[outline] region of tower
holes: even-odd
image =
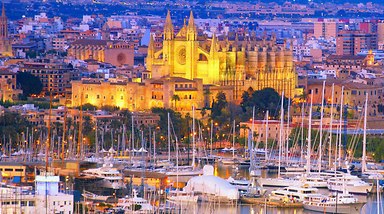
[[[4,2],[2,5],[2,13],[0,19],[0,54],[4,56],[12,56],[12,47],[10,41],[8,37],[8,20],[6,16],[5,11]]]
[[[172,63],[174,56],[173,52],[174,42],[174,29],[171,18],[170,11],[168,10],[164,26],[163,39],[163,55],[162,57],[164,61],[165,65],[165,70],[163,70],[163,72],[162,76],[172,75],[173,73],[173,67]]]
[[[186,43],[185,54],[186,56],[185,65],[186,78],[191,79],[196,78],[197,76],[197,70],[196,63],[198,55],[197,52],[198,43],[197,38],[197,31],[194,20],[193,12],[191,10],[187,27],[186,36]]]

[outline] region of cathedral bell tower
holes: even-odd
[[[10,41],[8,37],[8,20],[6,16],[5,11],[4,2],[2,5],[2,13],[0,19],[0,54],[3,56],[12,56],[12,47]]]
[[[163,70],[162,76],[172,76],[173,74],[173,65],[174,55],[173,51],[174,47],[174,39],[175,35],[174,33],[174,29],[171,18],[170,11],[168,10],[164,26],[163,37],[163,59],[165,67],[165,70]]]
[[[193,12],[191,10],[187,27],[186,36],[186,46],[185,50],[186,58],[186,78],[191,79],[193,79],[197,77],[197,70],[198,50],[197,31],[194,20]]]

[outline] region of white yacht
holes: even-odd
[[[364,181],[356,176],[355,176],[348,174],[341,177],[337,177],[329,178],[327,182],[328,188],[329,190],[343,192],[344,187],[346,191],[350,193],[365,194],[371,193],[373,189],[373,185]]]
[[[310,175],[308,176],[302,176],[298,179],[302,181],[302,182],[310,187],[317,188],[326,188],[328,187],[327,183],[327,179],[323,177],[319,176]]]
[[[95,194],[91,192],[87,191],[84,190],[82,194],[82,195],[87,201],[100,202],[104,202],[111,196],[104,196]]]
[[[104,165],[103,167],[90,169],[84,170],[82,173],[83,176],[86,176],[98,178],[103,178],[100,182],[101,187],[113,189],[121,189],[125,188],[122,175],[117,169],[112,167],[111,165],[109,166]]]
[[[290,178],[258,178],[258,183],[263,187],[283,187],[294,186],[298,186],[302,184],[303,183],[299,180],[294,179]]]
[[[241,179],[235,179],[231,177],[230,176],[227,180],[230,184],[235,186],[237,187],[239,191],[244,192],[246,192],[247,191],[250,184],[249,180]]]
[[[120,208],[126,212],[124,213],[134,213],[132,212],[139,213],[153,213],[153,206],[150,204],[149,204],[147,200],[143,198],[137,196],[137,191],[135,190],[133,190],[133,197],[127,197],[118,199],[117,208]]]
[[[353,195],[346,193],[341,193],[336,195],[334,194],[330,196],[326,197],[325,196],[313,197],[308,199],[303,202],[304,209],[324,213],[343,213],[356,214],[360,213],[360,211],[364,203],[358,201]]]
[[[169,168],[168,168],[165,174],[168,176],[193,176],[198,176],[203,174],[203,170],[199,168],[194,168],[191,166],[178,166],[178,169],[175,168],[177,167]]]
[[[318,189],[314,188],[311,188],[306,185],[303,186],[291,186],[280,189],[279,189],[272,191],[270,195],[269,194],[269,199],[277,201],[291,200],[295,202],[301,202],[308,199],[308,198],[322,195],[318,194]]]
[[[235,165],[239,163],[239,160],[238,160],[234,158],[223,158],[219,161],[224,165]]]
[[[167,199],[173,202],[193,203],[197,203],[199,198],[199,197],[192,192],[179,191],[178,190],[170,192],[168,196],[167,195]]]

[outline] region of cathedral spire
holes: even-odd
[[[193,29],[195,28],[194,18],[193,13],[194,12],[190,11],[190,15],[188,23],[188,28]]]
[[[195,41],[197,38],[197,33],[196,26],[195,26],[193,13],[191,10],[190,15],[187,28],[187,40],[191,41]]]
[[[172,40],[174,37],[174,29],[171,18],[170,11],[168,10],[164,26],[164,40]]]
[[[150,39],[148,47],[148,54],[153,54],[154,50],[154,43],[153,36],[154,35],[150,34]]]
[[[216,46],[217,44],[216,39],[216,35],[214,34],[213,33],[212,38],[210,50],[210,56],[214,56],[212,55],[216,54],[217,50],[217,46]]]
[[[5,6],[3,1],[2,4],[2,17],[5,17],[6,16],[5,11]]]

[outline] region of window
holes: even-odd
[[[97,99],[100,99],[100,95],[97,95]]]

